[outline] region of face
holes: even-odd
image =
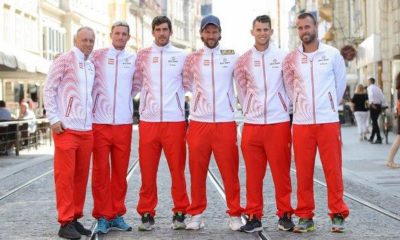
[[[153,30],[152,34],[155,40],[156,45],[159,46],[164,46],[168,44],[169,42],[170,36],[172,35],[172,31],[169,28],[167,23],[162,23],[162,24],[155,26],[154,30]]]
[[[208,24],[202,31],[201,34],[201,38],[204,44],[209,48],[214,48],[218,45],[219,41],[221,38],[221,33],[218,27],[212,24]]]
[[[95,38],[94,32],[88,29],[83,29],[77,34],[76,39],[76,47],[80,49],[86,57],[89,56],[92,51],[94,46]]]
[[[264,23],[256,21],[251,32],[252,36],[254,36],[255,40],[255,45],[258,46],[263,46],[268,45],[268,44],[273,33],[273,31],[271,28],[269,23]]]
[[[124,49],[130,37],[129,33],[128,32],[128,27],[122,26],[115,26],[110,34],[110,36],[112,40],[112,45],[113,45],[115,49],[121,50]]]
[[[309,44],[317,40],[317,27],[314,23],[312,19],[309,17],[307,17],[303,19],[297,19],[296,25],[297,27],[299,37],[304,44]]]

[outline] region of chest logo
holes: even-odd
[[[255,60],[254,63],[254,67],[260,67],[261,65],[261,61],[259,60]]]
[[[158,63],[159,62],[159,58],[157,57],[153,57],[152,62],[154,63]]]
[[[303,64],[307,64],[308,62],[308,58],[306,56],[301,58],[301,63]]]
[[[209,66],[210,64],[210,60],[208,59],[204,59],[203,62],[204,67],[205,66]]]
[[[110,65],[114,65],[115,60],[112,58],[108,58],[108,64]]]

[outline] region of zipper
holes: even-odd
[[[295,103],[293,107],[293,113],[296,113],[298,101],[299,94],[298,92],[295,99]]]
[[[336,112],[334,105],[333,99],[331,93],[332,92],[328,92],[329,98],[331,105],[331,109],[332,107],[333,112]]]
[[[231,111],[234,112],[234,111],[229,95],[229,93],[227,93],[228,100]]]
[[[215,106],[216,105],[215,100],[215,87],[214,70],[214,64],[213,51],[211,54],[211,63],[212,77],[212,81],[213,97],[213,122],[215,122],[216,121]]]
[[[96,111],[97,102],[100,94],[97,94],[95,100],[93,109],[92,113],[94,114]]]
[[[183,117],[184,113],[180,102],[180,99],[177,92],[175,93],[178,106],[178,107],[180,110],[182,114]]]
[[[247,115],[249,111],[250,106],[253,95],[254,94],[250,94],[250,95],[246,108],[245,114],[243,115]]]
[[[143,109],[142,109],[140,114],[142,114],[146,107],[147,100],[148,94],[148,92],[146,92],[143,105]]]
[[[86,64],[84,60],[83,64],[84,64],[85,80],[85,109],[87,109],[88,96],[87,91],[87,79]],[[86,110],[85,113],[84,129],[86,127],[87,117],[88,114]]]
[[[116,57],[116,63],[114,85],[114,95],[113,112],[113,122],[115,125],[115,120],[116,104],[116,93],[117,87],[118,71],[118,58],[119,54],[117,54]]]
[[[310,60],[311,66],[310,71],[311,69],[311,76],[312,92],[312,98],[313,114],[313,122],[314,124],[316,123],[316,119],[315,102],[315,88],[314,84],[313,69],[313,60]]]
[[[196,111],[198,104],[200,96],[200,93],[198,93],[196,97],[194,108],[193,107],[193,112],[197,112]]]
[[[69,100],[65,116],[68,117],[69,117],[72,106],[73,101],[73,97],[70,97]]]
[[[160,58],[160,120],[162,123],[163,119],[163,88],[162,73],[163,67],[162,69],[163,65],[163,52],[161,49]]]
[[[265,65],[264,56],[264,52],[262,55],[263,77],[264,83],[264,93],[265,91],[264,98],[264,124],[268,123],[267,122],[267,95],[268,97],[267,92],[267,87]]]
[[[280,92],[278,92],[278,95],[281,102],[283,106],[285,111],[287,112],[287,107],[282,96]]]

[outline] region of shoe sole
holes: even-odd
[[[204,228],[205,226],[205,224],[204,223],[200,223],[200,224],[197,228],[191,227],[186,226],[186,230],[199,230]]]
[[[285,226],[279,225],[278,224],[278,229],[284,231],[293,231],[294,227],[288,228],[283,227]]]
[[[314,226],[306,229],[301,229],[294,227],[293,232],[296,233],[304,233],[311,232],[316,230]]]
[[[251,230],[242,230],[241,228],[241,231],[248,233],[258,232],[263,230],[263,227],[257,227],[259,228],[255,228]]]
[[[74,238],[75,237],[66,236],[62,236],[59,234],[57,235],[61,238],[68,239],[77,240],[81,239],[81,236]]]
[[[147,228],[142,227],[138,227],[138,230],[141,231],[152,231],[153,229],[153,227]]]
[[[132,227],[130,227],[126,229],[124,229],[116,227],[111,227],[111,230],[122,231],[132,231]]]
[[[342,228],[332,227],[331,230],[331,232],[336,233],[343,233],[345,230]]]

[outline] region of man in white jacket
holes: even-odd
[[[200,31],[201,37],[204,44],[203,48],[189,55],[185,63],[184,72],[184,84],[185,90],[193,92],[190,108],[190,120],[188,133],[189,161],[191,180],[191,204],[187,212],[192,216],[186,228],[196,230],[203,227],[202,214],[207,205],[206,190],[206,178],[211,155],[213,153],[222,177],[226,194],[227,212],[230,217],[229,225],[232,230],[239,230],[242,225],[240,217],[243,210],[240,205],[240,187],[238,175],[238,155],[236,126],[234,114],[236,104],[233,86],[233,71],[237,56],[234,51],[220,48],[221,30],[219,19],[212,15],[202,18]]]
[[[122,216],[126,213],[125,199],[127,190],[127,183],[126,179],[131,149],[133,115],[133,105],[132,90],[136,56],[125,50],[126,45],[130,37],[129,25],[125,22],[121,21],[117,21],[112,25],[110,36],[113,44],[108,48],[97,50],[93,53],[93,62],[96,68],[95,81],[93,91],[93,99],[94,103],[93,112],[93,132],[94,136],[92,182],[92,192],[94,201],[94,205],[92,214],[98,221],[95,231],[97,233],[105,234],[111,229],[130,231],[132,227],[126,224]]]
[[[302,13],[297,18],[297,28],[302,44],[288,55],[285,59],[283,68],[284,74],[284,80],[287,92],[293,103],[293,139],[297,181],[297,207],[294,213],[300,218],[298,223],[294,228],[293,232],[307,232],[315,230],[313,219],[315,206],[313,188],[313,179],[316,151],[318,149],[327,184],[329,215],[332,221],[331,232],[344,232],[344,220],[349,214],[349,210],[343,199],[343,191],[341,141],[340,128],[338,116],[338,105],[342,98],[346,85],[346,72],[343,58],[338,50],[319,41],[317,37],[317,25],[314,16],[309,13]]]
[[[85,228],[76,220],[83,216],[83,210],[85,199],[88,176],[93,143],[92,124],[92,90],[95,72],[94,67],[89,57],[93,49],[95,38],[94,31],[88,27],[83,27],[77,30],[75,41],[75,47],[70,51],[61,55],[55,60],[50,68],[44,88],[44,105],[51,127],[55,144],[54,165],[54,170],[56,197],[58,216],[58,221],[61,225],[58,234],[60,237],[68,239],[80,239],[82,234],[90,236],[91,231]]]
[[[263,214],[263,181],[268,163],[270,167],[275,187],[275,196],[277,208],[278,222],[278,228],[287,231],[292,230],[294,226],[291,216],[293,212],[291,205],[291,181],[290,176],[291,154],[291,143],[290,122],[288,109],[289,103],[284,86],[282,72],[282,64],[286,53],[279,49],[270,42],[273,31],[270,16],[262,15],[254,19],[251,33],[255,40],[254,46],[239,58],[235,67],[235,78],[237,82],[239,98],[244,116],[244,125],[242,135],[241,147],[246,167],[246,206],[245,213],[248,217],[247,224],[240,229],[246,232],[262,231],[261,218]]]

